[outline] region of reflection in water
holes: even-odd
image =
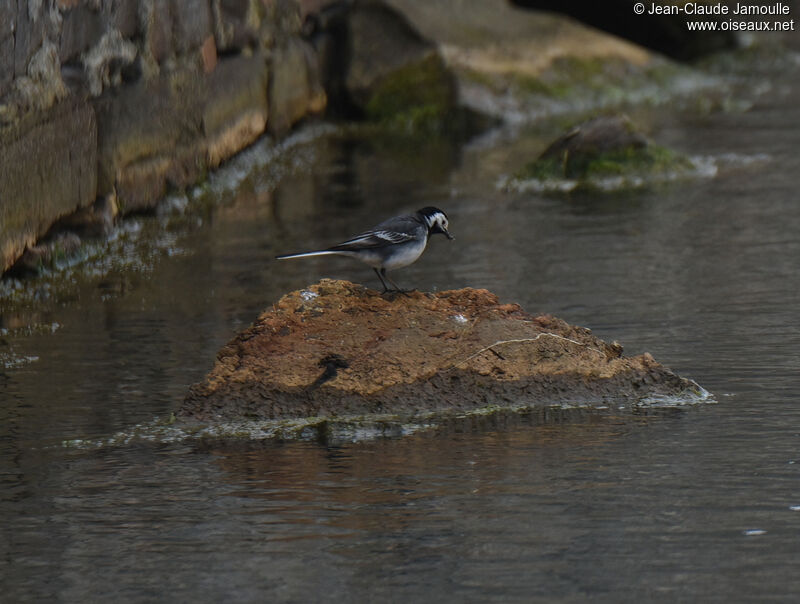
[[[796,561],[800,516],[797,383],[800,289],[797,190],[800,94],[787,83],[746,114],[652,116],[661,143],[719,160],[717,178],[621,194],[553,196],[499,193],[493,185],[528,159],[540,143],[536,133],[463,147],[453,144],[406,147],[329,133],[281,147],[281,160],[259,164],[274,148],[265,144],[242,156],[161,216],[137,217],[118,238],[119,247],[85,271],[69,269],[63,289],[42,278],[0,311],[0,582],[9,601],[122,599],[128,601],[294,601],[339,600],[614,601],[793,601],[800,590]],[[486,287],[534,312],[550,311],[636,353],[645,350],[715,393],[722,404],[684,411],[600,416],[575,412],[465,419],[407,437],[352,443],[224,443],[139,444],[79,452],[59,446],[65,439],[101,439],[176,410],[187,387],[207,372],[220,346],[283,293],[328,276],[371,282],[370,269],[330,257],[287,266],[273,261],[274,254],[337,240],[390,215],[427,205],[445,207],[457,239],[452,246],[435,240],[422,260],[404,270],[401,278],[428,290],[467,286]]]

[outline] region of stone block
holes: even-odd
[[[140,0],[103,0],[102,9],[107,28],[117,29],[124,38],[132,38],[141,32],[139,13]]]
[[[14,34],[16,27],[16,0],[0,0],[0,99],[7,92],[14,78],[15,73],[14,64],[14,45],[15,43]]]
[[[316,57],[311,46],[301,38],[291,37],[273,50],[270,66],[269,102],[270,118],[268,128],[271,133],[283,134],[295,123],[309,114],[321,112],[326,107],[327,97],[321,82]]]
[[[44,36],[44,25],[40,6],[38,13],[34,13],[34,19],[30,15],[27,0],[17,0],[17,20],[14,35],[14,73],[16,77],[26,75],[28,62],[31,57],[42,43]]]
[[[202,147],[201,112],[203,93],[199,74],[183,73],[149,82],[141,81],[126,87],[124,94],[105,95],[92,101],[96,111],[98,126],[98,175],[97,185],[100,196],[107,194],[116,189],[122,212],[141,210],[155,205],[169,185],[184,186],[199,176],[204,167]]]
[[[173,20],[173,26],[174,46],[177,52],[183,54],[188,54],[200,48],[205,40],[212,32],[212,23],[209,0],[170,0],[170,9]]]
[[[265,130],[268,114],[267,92],[268,76],[266,61],[263,55],[259,54],[252,57],[234,57],[223,60],[215,71],[207,77],[207,101],[203,111],[203,130],[206,138],[208,166],[213,167],[255,141]]]
[[[102,35],[104,27],[102,15],[85,4],[79,4],[73,8],[69,8],[62,11],[62,24],[59,42],[59,56],[61,63],[66,63],[74,60],[83,52],[96,44]]]
[[[215,7],[213,12],[215,21],[214,28],[216,46],[219,50],[227,52],[255,46],[258,40],[258,24],[250,21],[247,15],[258,14],[253,6],[258,0],[213,0]]]
[[[172,34],[173,22],[170,10],[170,0],[153,0],[145,6],[149,9],[144,17],[145,48],[159,65],[173,54],[174,48]]]
[[[57,219],[93,202],[96,196],[96,151],[97,131],[94,113],[90,106],[81,102],[65,101],[40,114],[26,116],[23,120],[0,130],[0,262],[4,271],[21,255],[26,247],[34,244]]]

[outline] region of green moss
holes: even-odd
[[[671,172],[683,172],[692,169],[692,164],[686,156],[664,147],[653,144],[649,144],[644,147],[638,148],[632,146],[604,153],[575,155],[569,156],[566,152],[559,158],[548,157],[539,159],[526,165],[517,175],[518,178],[545,181],[550,180],[571,179],[586,181],[616,176],[636,176],[661,175]]]
[[[565,172],[564,163],[554,158],[542,158],[526,165],[517,175],[518,178],[542,180],[541,181],[563,178],[565,177]]]
[[[385,78],[376,87],[365,106],[366,118],[370,121],[394,129],[413,132],[440,132],[446,130],[448,119],[455,107],[455,85],[452,75],[446,68],[438,55],[431,54],[421,62],[401,68]]]
[[[641,66],[621,58],[605,57],[582,58],[566,56],[556,59],[539,72],[510,71],[505,73],[468,73],[466,77],[470,81],[486,87],[498,95],[509,95],[521,101],[521,105],[535,107],[538,114],[551,116],[592,112],[602,108],[620,107],[629,104],[641,105],[648,104],[660,105],[671,99],[686,96],[687,89],[708,90],[714,87],[718,89],[719,84],[689,68],[655,57]],[[676,82],[682,83],[676,88]]]
[[[483,86],[497,92],[502,92],[502,91],[506,85],[504,79],[500,76],[495,75],[485,72],[469,68],[462,67],[459,73],[460,79]]]
[[[690,169],[692,165],[688,158],[674,151],[658,145],[651,144],[642,149],[629,148],[593,159],[586,164],[585,173],[588,178],[597,177],[628,174],[629,173],[641,174],[656,173],[661,174],[671,171],[680,171]]]
[[[539,75],[519,74],[512,75],[510,84],[523,95],[545,97],[557,100],[567,99],[577,95],[590,93],[605,96],[619,96],[622,84],[628,81],[631,75],[627,64],[620,60],[593,58],[562,57],[553,61],[551,65]]]

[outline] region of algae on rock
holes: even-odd
[[[690,158],[678,152],[654,143],[637,130],[627,116],[602,116],[579,125],[557,139],[546,148],[537,159],[525,165],[506,185],[510,188],[522,189],[537,184],[543,189],[571,190],[577,188],[600,189],[623,189],[690,175],[696,171],[696,167]]]
[[[448,119],[453,116],[456,103],[456,91],[453,77],[438,54],[432,52],[418,63],[407,65],[384,77],[375,85],[365,105],[365,115],[368,120],[393,128],[413,132],[437,132],[446,128]]]

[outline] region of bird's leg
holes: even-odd
[[[380,294],[384,294],[390,291],[384,279],[385,271],[386,270],[382,268],[380,272],[377,268],[373,268],[376,274],[379,278],[384,288],[383,292]]]
[[[414,289],[410,290],[404,290],[399,287],[386,273],[386,269],[384,268],[380,270],[382,274],[394,287],[396,292],[406,295],[411,292],[415,291]]]

